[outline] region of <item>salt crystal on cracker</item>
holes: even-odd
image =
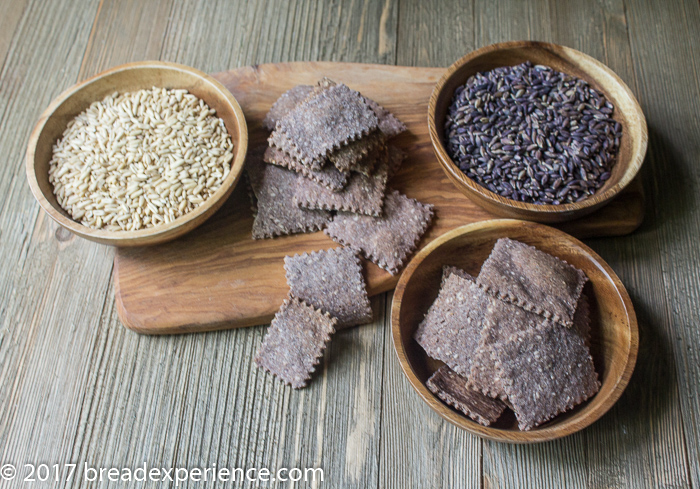
[[[276,376],[294,388],[300,388],[306,385],[321,357],[331,336],[335,331],[336,320],[327,314],[315,309],[297,298],[291,297],[285,301],[275,316],[271,324],[255,359],[255,363],[260,367]]]
[[[571,326],[577,303],[587,278],[584,273],[566,262],[526,244],[503,237],[497,241],[491,254],[484,263],[477,280],[487,291],[507,301],[569,327]]]
[[[542,327],[521,332],[501,344],[496,353],[496,367],[502,374],[503,387],[516,415],[520,429],[529,430],[561,413],[573,408],[598,392],[600,386],[590,353],[582,338],[575,332],[556,323],[547,320]]]
[[[414,338],[430,357],[442,361],[457,373],[465,376],[469,375],[473,357],[479,345],[480,335],[488,302],[490,298],[474,281],[473,277],[465,278],[453,272],[446,277],[436,299],[431,306],[414,334]]]
[[[266,148],[263,160],[267,163],[277,165],[302,174],[306,178],[318,183],[333,191],[339,191],[346,187],[349,178],[349,174],[341,172],[331,165],[327,165],[319,170],[313,170],[301,164],[295,159],[275,146]]]
[[[388,154],[385,150],[385,155],[374,174],[370,177],[357,173],[352,174],[346,187],[340,191],[334,192],[323,186],[309,180],[302,179],[298,181],[294,196],[294,200],[300,207],[308,209],[320,209],[342,211],[375,216],[381,216],[388,176],[389,166]]]
[[[505,399],[506,395],[501,382],[500,374],[496,368],[493,353],[498,349],[500,344],[520,332],[536,328],[546,320],[538,315],[485,293],[488,297],[484,314],[484,326],[480,334],[479,344],[472,359],[471,369],[468,376],[469,382],[469,387],[479,391],[489,396]]]
[[[298,105],[282,119],[277,122],[277,126],[269,139],[272,144],[290,154],[302,163],[315,169],[320,168],[329,153],[377,129],[378,120],[375,114],[358,93],[349,89],[346,85],[340,84],[324,90],[319,94]]]
[[[293,199],[297,179],[303,177],[296,173],[273,165],[266,164],[256,157],[248,158],[246,165],[250,184],[257,201],[257,212],[254,220],[252,234],[254,239],[268,238],[282,235],[315,231],[320,229],[330,220],[330,213],[322,210],[309,210],[300,208],[294,204]]]
[[[269,131],[273,131],[278,120],[282,119],[295,107],[309,96],[314,90],[314,86],[308,85],[298,85],[282,94],[272,106],[263,121],[263,127]]]
[[[467,379],[459,375],[447,366],[441,366],[426,382],[427,388],[447,404],[457,409],[484,426],[488,426],[496,421],[504,411],[506,406],[503,402],[493,399],[466,387]]]
[[[396,191],[392,191],[386,194],[382,218],[344,213],[338,213],[324,231],[336,242],[360,250],[364,256],[392,274],[397,274],[407,258],[415,249],[421,237],[427,229],[434,215],[433,206],[421,203]]]
[[[368,323],[372,321],[372,312],[363,275],[361,262],[355,251],[348,248],[338,248],[284,257],[284,267],[291,294],[328,313],[338,320],[337,329]]]

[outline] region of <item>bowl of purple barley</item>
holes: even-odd
[[[553,223],[579,218],[603,206],[620,193],[636,176],[643,162],[647,146],[647,125],[640,106],[630,89],[612,70],[592,57],[568,47],[533,41],[518,41],[491,45],[472,52],[451,65],[435,86],[429,102],[428,119],[430,136],[436,156],[450,180],[470,199],[496,215]]]

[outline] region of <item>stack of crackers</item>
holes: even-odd
[[[252,235],[255,240],[283,235],[316,231],[322,229],[335,241],[359,251],[368,259],[393,274],[397,274],[432,221],[433,208],[389,188],[386,183],[398,170],[405,156],[400,149],[386,142],[407,129],[395,116],[375,102],[346,86],[324,78],[316,86],[299,85],[284,93],[274,104],[262,124],[271,131],[267,147],[261,150],[262,156],[250,158],[247,164],[247,174],[252,191],[254,218]]]
[[[429,356],[445,363],[426,382],[427,387],[445,402],[480,423],[487,426],[497,421],[506,408],[514,410],[520,430],[529,430],[578,405],[598,392],[600,385],[589,350],[590,336],[589,305],[582,291],[587,278],[583,272],[557,258],[518,241],[505,238],[497,241],[492,252],[476,278],[455,267],[445,267],[439,294],[413,336]]]
[[[388,139],[404,131],[406,127],[387,110],[345,85],[323,79],[316,86],[299,85],[284,93],[274,104],[262,124],[272,132],[265,148],[247,162],[247,172],[252,194],[254,215],[253,238],[260,239],[324,229],[327,235],[344,247],[286,257],[284,266],[290,290],[287,298],[274,318],[255,360],[257,365],[295,388],[305,387],[336,330],[370,322],[372,318],[360,254],[395,275],[416,247],[433,218],[433,208],[387,187],[387,182],[398,170],[405,156],[401,150],[387,143]]]

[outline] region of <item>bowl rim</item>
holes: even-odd
[[[71,86],[54,98],[40,116],[29,137],[25,158],[26,177],[32,193],[44,211],[55,221],[75,234],[94,241],[117,246],[124,246],[131,242],[135,242],[139,245],[159,244],[192,230],[195,226],[180,232],[175,231],[202,216],[223,204],[241,178],[242,168],[247,152],[248,142],[248,132],[246,120],[238,102],[230,91],[220,82],[201,70],[177,63],[153,60],[145,60],[117,65]],[[50,118],[57,108],[78,92],[100,80],[121,72],[135,71],[153,68],[186,73],[202,80],[210,85],[230,105],[239,134],[235,145],[234,156],[230,163],[231,171],[214,194],[206,200],[204,204],[168,223],[134,231],[112,231],[91,228],[66,216],[53,205],[45,196],[40,186],[35,169],[36,147],[39,139]],[[240,164],[241,170],[234,172],[235,164]],[[210,215],[196,224],[202,224]]]
[[[516,209],[533,214],[548,215],[563,213],[570,213],[600,206],[614,197],[632,181],[641,168],[646,154],[648,143],[648,130],[646,120],[638,100],[625,82],[611,69],[603,63],[585,53],[569,47],[547,42],[522,40],[504,42],[491,44],[470,52],[453,63],[448,67],[436,84],[429,99],[428,108],[428,127],[433,148],[442,167],[456,186],[457,181],[495,206]],[[610,82],[616,84],[631,102],[633,119],[639,123],[639,151],[634,155],[620,181],[608,189],[578,202],[565,204],[535,204],[508,199],[480,185],[459,170],[447,152],[442,141],[438,136],[435,118],[438,99],[447,82],[455,72],[468,62],[487,54],[503,50],[520,49],[546,50],[560,57],[570,59],[572,55],[581,59],[588,65],[581,69],[587,72],[591,69],[598,70],[599,74],[609,77]]]
[[[579,240],[568,234],[555,228],[539,223],[514,219],[492,219],[464,225],[447,232],[434,240],[416,254],[409,263],[399,279],[392,299],[390,320],[391,324],[393,346],[403,373],[412,387],[429,407],[441,417],[456,426],[482,438],[494,441],[518,444],[538,443],[558,439],[575,433],[589,426],[599,419],[617,402],[627,386],[634,370],[638,354],[639,336],[637,320],[630,296],[618,276],[600,256]],[[399,316],[403,295],[408,282],[427,256],[444,244],[460,236],[484,229],[495,228],[506,230],[515,226],[541,230],[545,228],[547,232],[562,237],[585,251],[601,270],[603,270],[621,297],[629,322],[630,347],[626,354],[622,371],[604,402],[581,418],[574,416],[566,420],[561,424],[528,431],[519,431],[488,427],[471,420],[445,404],[427,388],[414,371],[403,347]]]

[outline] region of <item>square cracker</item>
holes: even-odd
[[[333,165],[327,165],[319,170],[313,170],[301,164],[290,155],[276,147],[272,146],[266,148],[263,159],[267,163],[277,165],[302,174],[306,178],[318,183],[333,191],[339,191],[346,187],[349,178],[349,174],[338,171]]]
[[[561,413],[573,408],[598,392],[600,385],[589,350],[582,338],[576,332],[548,320],[542,327],[521,332],[501,344],[495,356],[497,369],[501,372],[504,389],[516,415],[521,430],[529,430]]]
[[[256,157],[250,157],[246,163],[246,167],[250,184],[257,203],[257,209],[254,220],[252,234],[254,239],[268,238],[282,235],[315,231],[320,229],[330,220],[330,213],[326,211],[301,209],[292,202],[297,178],[305,178],[296,173],[273,165],[266,164]]]
[[[283,118],[295,107],[309,96],[314,90],[314,86],[308,85],[298,85],[282,94],[272,106],[263,121],[263,127],[272,132],[275,128],[277,121]]]
[[[255,363],[260,367],[276,376],[294,388],[300,388],[306,386],[328,343],[331,335],[335,332],[336,320],[327,314],[315,309],[297,298],[291,297],[285,301],[275,316],[271,324],[255,359]]]
[[[571,328],[577,303],[587,278],[584,273],[566,262],[526,244],[503,237],[497,241],[491,254],[482,267],[477,282],[489,292],[507,301]]]
[[[335,192],[315,182],[305,179],[300,179],[295,190],[294,200],[300,207],[308,209],[320,209],[342,211],[373,216],[381,216],[388,176],[389,166],[388,152],[385,150],[377,169],[371,178],[359,173],[352,174],[346,187],[339,191]]]
[[[506,408],[505,404],[497,399],[493,399],[466,387],[467,379],[459,375],[447,366],[442,366],[426,381],[426,385],[430,391],[436,395],[445,403],[457,409],[484,426],[488,426],[497,420]]]
[[[322,166],[329,153],[377,129],[378,120],[375,114],[359,94],[341,83],[327,89],[298,105],[282,119],[277,122],[276,128],[270,137],[270,142],[291,155],[305,165],[313,168]]]
[[[372,311],[366,288],[361,262],[355,251],[348,248],[340,248],[284,257],[284,267],[291,294],[322,310],[338,320],[337,329],[368,323],[372,321]]]
[[[336,242],[360,250],[364,256],[392,274],[397,274],[407,258],[415,249],[420,239],[427,229],[434,215],[433,206],[421,203],[394,190],[386,194],[382,218],[344,213],[338,213],[324,231],[328,235]]]
[[[430,357],[442,361],[458,374],[468,376],[471,368],[472,358],[478,347],[486,309],[490,297],[475,284],[473,277],[465,278],[454,272],[446,277],[436,299],[431,306],[414,334],[414,338]]]
[[[546,320],[540,316],[487,294],[488,298],[484,314],[484,326],[481,331],[479,345],[474,354],[468,378],[470,388],[477,390],[488,396],[506,399],[506,395],[501,381],[500,374],[496,368],[493,355],[503,341],[507,340],[517,333],[537,328]]]

